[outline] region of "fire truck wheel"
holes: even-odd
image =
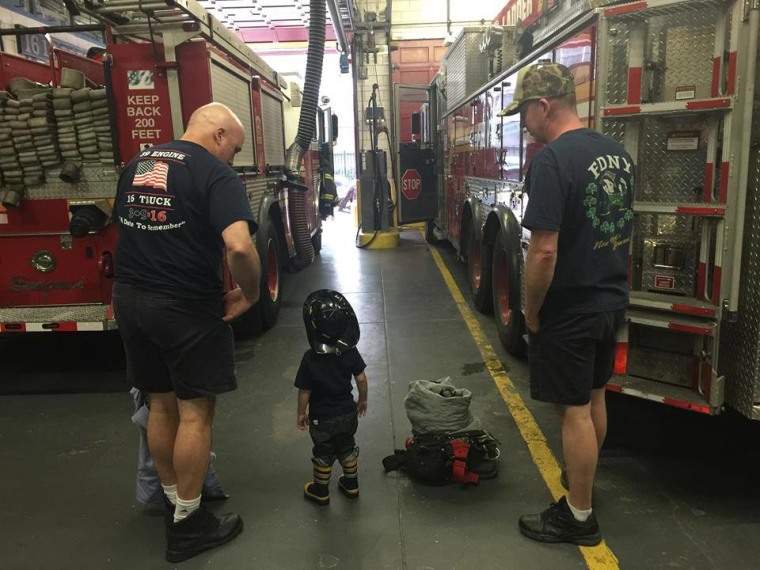
[[[519,246],[519,241],[512,236],[506,235],[502,229],[498,231],[493,251],[492,280],[494,316],[499,338],[505,349],[514,356],[523,356],[525,348],[522,336],[524,327],[521,306],[521,295],[519,257],[521,253]]]
[[[437,244],[440,240],[436,239],[435,231],[436,225],[434,220],[427,220],[425,223],[425,239],[427,243],[432,244]]]
[[[467,243],[468,248],[467,255],[467,274],[474,305],[482,313],[490,313],[493,309],[491,283],[491,262],[493,246],[483,241],[483,236],[478,235],[475,224],[469,223],[469,237]]]
[[[261,262],[261,276],[260,299],[257,305],[263,330],[271,329],[276,323],[281,305],[282,293],[282,276],[281,271],[282,265],[280,256],[282,251],[280,237],[276,227],[271,218],[267,217],[261,224],[257,234],[257,242],[259,255]]]

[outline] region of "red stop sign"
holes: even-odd
[[[407,169],[403,174],[401,178],[401,190],[404,196],[409,200],[414,200],[420,195],[422,183],[420,175],[416,169]]]

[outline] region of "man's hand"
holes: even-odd
[[[357,409],[358,417],[362,417],[366,414],[367,408],[367,401],[365,400],[360,400],[357,404]]]
[[[299,414],[297,417],[297,425],[298,429],[304,431],[308,429],[308,416],[305,414]]]
[[[224,312],[223,321],[230,322],[244,313],[254,305],[244,295],[241,288],[238,287],[225,294],[224,299]]]

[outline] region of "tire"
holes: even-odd
[[[493,246],[484,242],[481,236],[476,235],[476,229],[475,224],[469,223],[469,235],[467,243],[467,275],[474,306],[482,313],[490,313],[493,308],[493,301],[491,287],[491,261]]]
[[[282,250],[280,236],[272,219],[268,217],[261,226],[257,234],[257,246],[261,264],[261,274],[260,297],[259,301],[254,308],[258,307],[262,329],[267,330],[271,328],[276,324],[281,306],[282,294],[282,271],[281,254]]]
[[[281,282],[282,276],[280,258],[281,249],[279,235],[270,217],[260,225],[257,232],[256,245],[261,263],[260,297],[258,302],[245,313],[236,319],[233,324],[234,333],[241,337],[255,335],[271,328],[276,324],[281,304]]]
[[[427,220],[425,223],[425,239],[428,244],[436,244],[440,241],[435,237],[435,231],[436,225],[433,220]]]
[[[500,342],[509,353],[515,356],[523,356],[525,352],[525,345],[523,340],[524,322],[521,307],[521,293],[519,255],[522,255],[518,241],[512,236],[506,235],[504,229],[500,229],[497,235],[493,249],[492,273],[492,284],[494,317]]]

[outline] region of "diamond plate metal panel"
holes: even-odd
[[[751,131],[752,148],[750,152],[744,238],[742,254],[738,312],[736,323],[724,322],[721,327],[720,359],[718,365],[718,372],[726,376],[725,388],[726,402],[745,416],[756,419],[754,405],[760,401],[760,304],[758,300],[760,296],[760,73],[756,73],[753,121]]]
[[[758,372],[760,368],[760,294],[760,151],[756,147],[751,153],[748,195],[745,218],[744,248],[742,254],[742,270],[739,294],[739,303],[738,320],[734,323],[724,322],[721,328],[721,340],[719,373],[727,376],[725,393],[727,403],[748,417],[752,417],[754,402],[760,402],[760,380]],[[756,127],[760,119],[756,114],[754,122]]]
[[[629,350],[627,371],[628,375],[657,381],[679,386],[691,387],[694,370],[695,358],[691,355],[682,353],[693,345],[695,341],[693,337],[686,334],[669,331],[654,327],[649,327],[631,322],[629,326]]]
[[[627,121],[617,120],[606,120],[603,122],[604,134],[612,138],[622,145],[624,143]]]
[[[706,135],[708,129],[706,121],[695,118],[686,118],[676,119],[660,117],[647,117],[643,121],[638,164],[638,177],[635,193],[635,200],[648,202],[687,203],[703,202],[703,192],[707,151]],[[686,131],[699,132],[699,141],[697,150],[668,150],[668,134]]]
[[[633,232],[633,247],[632,256],[635,261],[632,268],[632,289],[636,291],[652,292],[693,297],[696,295],[696,267],[699,251],[702,220],[693,216],[687,216],[664,214],[642,214],[635,217]],[[655,267],[655,246],[681,247],[683,254],[683,264],[680,270]],[[656,282],[658,277],[673,278],[672,289],[667,288]]]
[[[99,165],[89,165],[85,164],[82,169],[80,181],[76,184],[72,184],[62,181],[59,176],[61,171],[61,167],[45,170],[46,183],[42,185],[29,187],[24,191],[29,199],[54,199],[87,200],[111,198],[115,196],[118,178],[115,168]]]
[[[487,82],[488,78],[488,53],[480,53],[480,41],[486,27],[468,27],[463,30],[449,49],[442,62],[446,77],[447,111],[451,111],[461,105],[465,98]]]
[[[676,87],[693,88],[695,98],[706,98],[711,96],[712,67],[716,29],[719,13],[724,10],[723,3],[717,0],[696,1],[623,14],[609,19],[609,50],[607,77],[607,104],[622,104],[626,102],[627,87],[629,37],[632,29],[644,26],[646,39],[644,50],[645,65],[642,86],[642,103],[676,101]]]
[[[691,297],[696,297],[696,264],[697,260],[695,244],[693,240],[685,240],[682,236],[672,236],[644,240],[641,291],[654,292]],[[683,258],[683,263],[680,269],[664,267],[657,267],[656,262],[656,249],[664,247],[681,250]]]
[[[76,306],[61,306],[6,308],[0,308],[0,322],[17,322],[36,323],[59,322],[89,322],[106,321],[108,305],[78,305]]]
[[[695,98],[710,98],[716,23],[719,15],[718,8],[714,6],[704,7],[699,10],[688,9],[689,3],[683,3],[683,7],[677,12],[664,14],[650,19],[645,56],[652,63],[644,78],[644,102],[676,101],[676,87],[693,87],[695,91]]]
[[[606,104],[623,104],[627,102],[628,47],[630,26],[624,23],[616,24],[611,25],[609,33],[609,49],[606,92]]]

